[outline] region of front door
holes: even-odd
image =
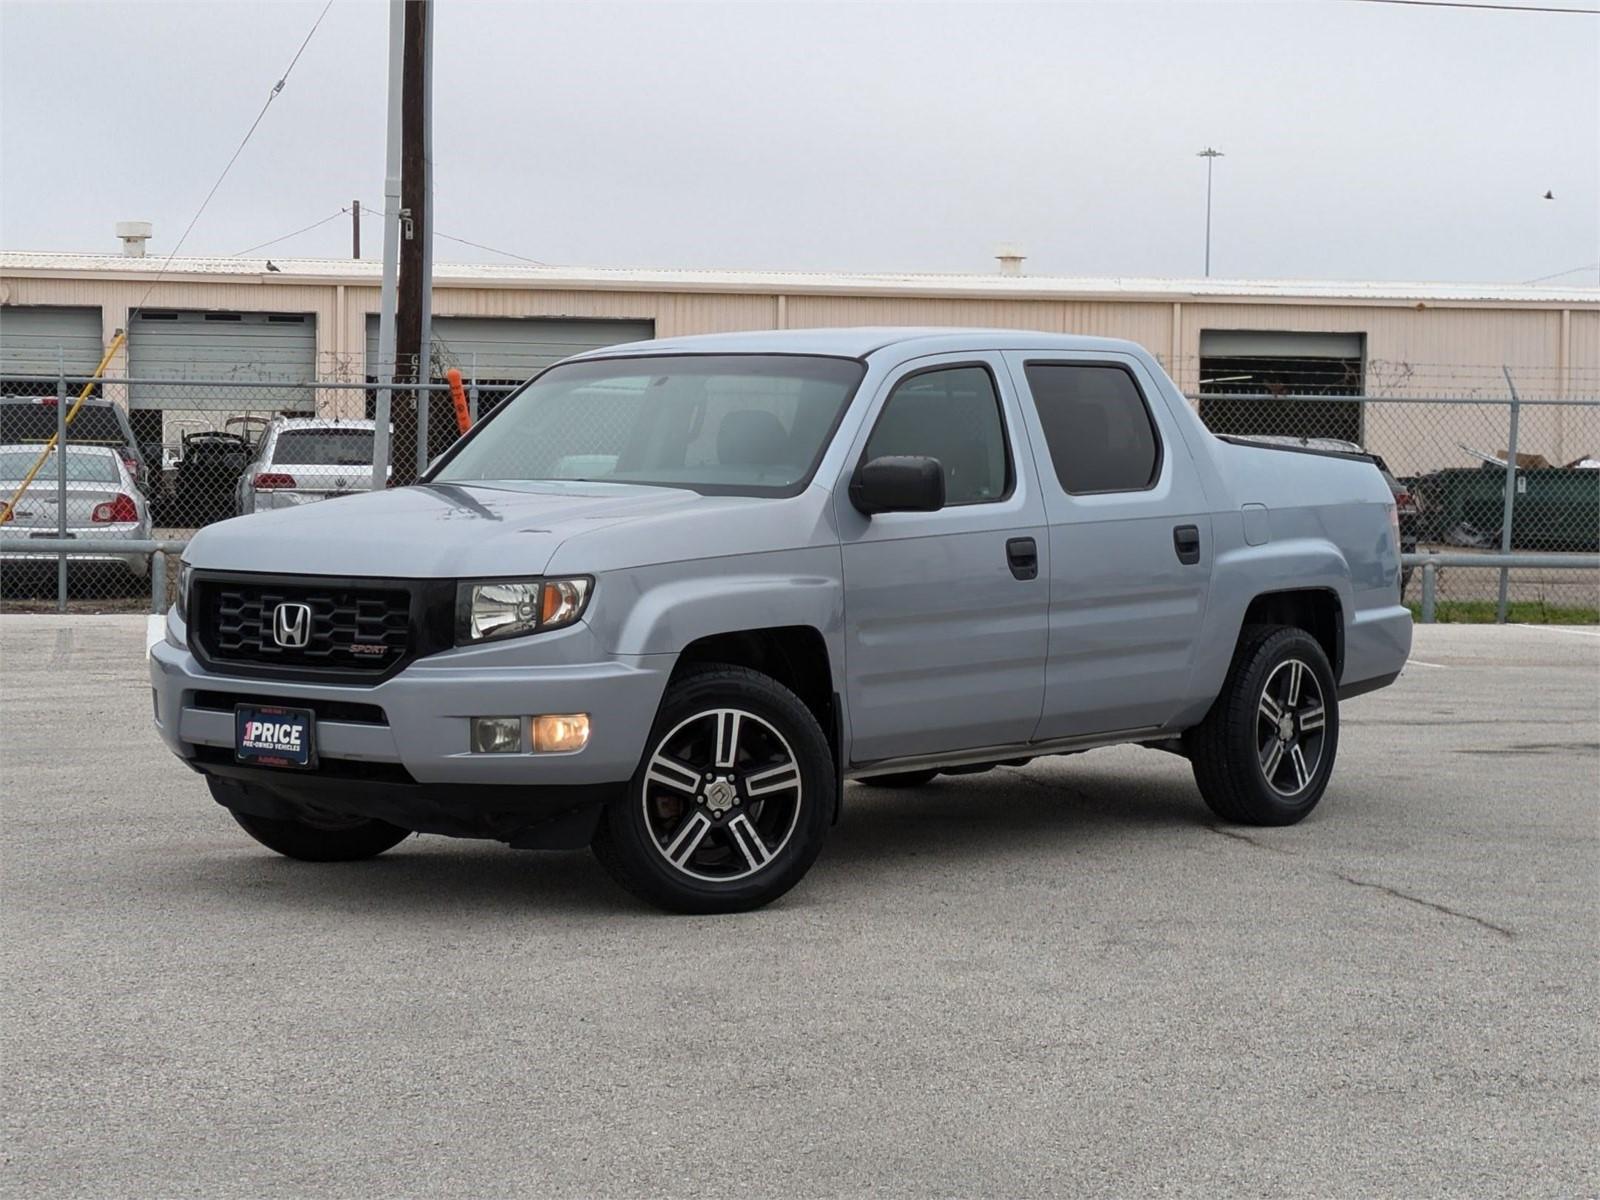
[[[1043,702],[1049,554],[1043,501],[1033,481],[1030,453],[1014,389],[997,354],[922,358],[891,375],[880,389],[834,494],[842,542],[845,601],[847,688],[853,763],[1023,742],[1036,727]],[[848,485],[857,463],[892,454],[938,458],[945,471],[946,508],[932,513],[882,513],[867,519],[849,503]]]
[[[1049,649],[1043,714],[1036,735],[1039,740],[1163,726],[1183,709],[1208,592],[1213,544],[1208,505],[1196,470],[1158,382],[1131,354],[1040,352],[1006,353],[1011,378],[1032,397],[1023,406],[1038,453],[1042,488],[1050,525]]]

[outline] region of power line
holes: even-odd
[[[553,264],[523,255],[439,231],[434,229],[434,236],[521,261],[541,267],[547,267]],[[382,218],[390,215],[379,206],[374,207],[362,202],[362,217]]]
[[[232,257],[242,257],[253,252],[290,239],[320,227],[350,212],[350,208],[346,207],[313,223],[295,231],[261,243],[235,253]]]
[[[1583,15],[1600,15],[1600,9],[1510,4],[1477,3],[1466,0],[1345,0],[1345,2],[1395,5],[1426,8],[1447,8],[1511,12],[1556,13]]]
[[[515,259],[539,266],[550,266],[548,263],[525,256],[445,233],[436,230],[434,236]]]
[[[1543,276],[1523,281],[1524,284],[1534,284],[1563,277],[1569,275],[1591,271],[1600,270],[1600,262],[1596,262],[1553,273]]]
[[[143,304],[167,270],[265,116],[268,109],[283,89],[289,76],[332,5],[333,0],[328,0],[281,75],[273,86],[267,98],[236,149],[211,187],[143,295],[130,312],[130,318],[141,309]]]

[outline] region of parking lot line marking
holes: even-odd
[[[1418,660],[1413,658],[1407,660],[1406,666],[1418,666],[1439,669],[1450,669],[1449,665],[1443,664],[1439,664]]]
[[[1600,631],[1596,631],[1551,625],[1542,625],[1518,623],[1516,627],[1569,634],[1591,638],[1600,638]]]

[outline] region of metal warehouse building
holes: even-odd
[[[651,337],[735,330],[849,325],[996,326],[1107,336],[1137,341],[1158,357],[1214,428],[1239,432],[1312,433],[1364,441],[1402,470],[1442,467],[1438,438],[1410,438],[1429,408],[1434,422],[1468,410],[1423,400],[1505,398],[1508,374],[1524,399],[1571,399],[1600,397],[1600,290],[1544,287],[1056,278],[1012,274],[946,275],[583,269],[438,265],[433,294],[435,372],[451,364],[483,384],[521,381],[561,357],[588,348]],[[22,376],[90,373],[119,328],[129,336],[107,374],[135,381],[106,391],[128,403],[141,439],[160,440],[169,387],[141,386],[138,381],[248,380],[261,386],[230,395],[226,404],[242,408],[346,411],[359,394],[316,389],[316,382],[373,379],[380,268],[370,261],[177,258],[157,277],[163,261],[110,255],[5,252],[0,260],[0,383],[10,392]],[[1519,447],[1558,463],[1600,451],[1562,405],[1549,405],[1525,417]],[[1368,427],[1361,396],[1412,400],[1418,420]],[[1271,397],[1325,396],[1320,404]]]

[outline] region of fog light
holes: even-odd
[[[590,726],[588,714],[574,714],[533,716],[532,721],[532,743],[535,752],[544,753],[572,752],[583,749],[588,742]]]
[[[520,717],[472,717],[470,721],[470,740],[472,753],[516,753],[522,750],[522,721]]]

